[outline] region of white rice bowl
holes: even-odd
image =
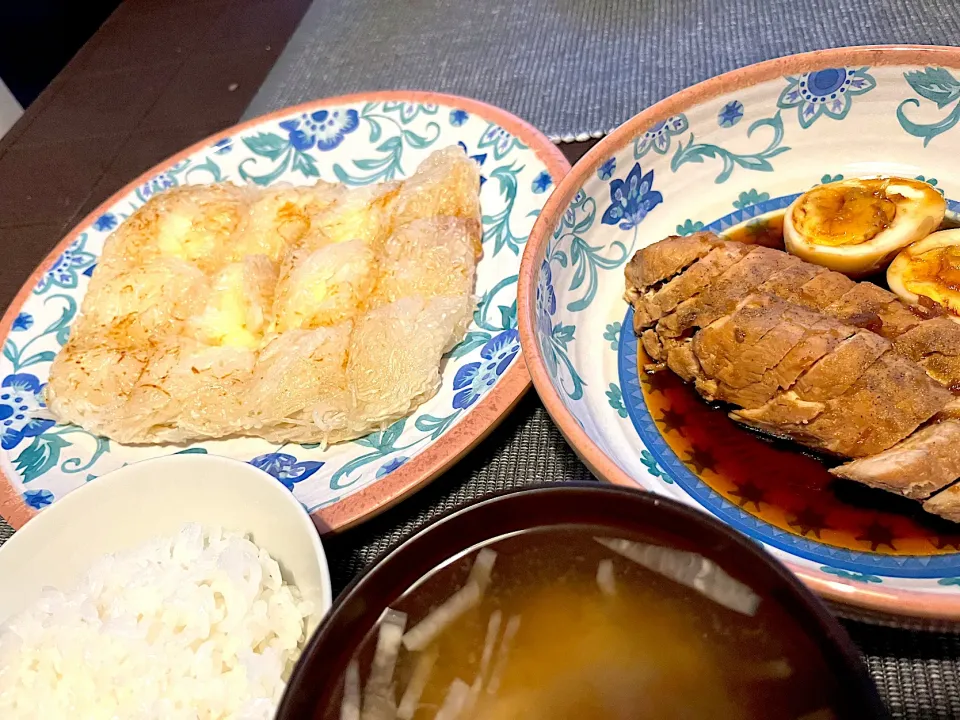
[[[102,557],[70,593],[48,588],[35,603],[0,627],[0,717],[10,720],[21,718],[138,718],[266,720],[273,717],[305,637],[305,620],[315,610],[310,602],[302,600],[296,588],[283,582],[279,564],[267,552],[240,535],[187,523],[177,535],[154,539],[132,551]]]

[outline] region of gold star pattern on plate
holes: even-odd
[[[955,551],[960,551],[960,537],[953,535],[939,535],[930,539],[931,544],[938,550],[951,549]]]
[[[799,511],[793,519],[789,520],[789,525],[797,531],[800,535],[805,536],[812,533],[817,539],[821,539],[821,531],[827,528],[824,515],[810,507],[806,507]]]
[[[716,464],[716,459],[710,451],[695,446],[686,452],[687,457],[684,460],[685,464],[691,467],[698,476],[706,470],[714,471]]]
[[[877,551],[880,546],[887,545],[891,550],[896,550],[894,543],[895,537],[893,531],[887,526],[875,521],[868,526],[862,534],[856,537],[857,540],[865,543],[869,543],[872,551]]]
[[[730,495],[738,499],[736,501],[741,508],[745,508],[752,503],[758,511],[760,508],[760,503],[765,501],[766,493],[763,489],[752,482],[749,481],[738,486],[736,490],[730,492]]]
[[[666,408],[662,410],[661,417],[656,419],[656,422],[660,427],[664,433],[675,431],[683,437],[684,415],[671,408]]]
[[[652,394],[659,393],[663,395],[665,390],[671,386],[671,379],[667,375],[669,371],[658,371],[660,372],[650,373],[642,372],[640,375],[641,382],[645,387],[647,393]]]

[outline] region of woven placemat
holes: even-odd
[[[337,594],[379,556],[441,514],[490,493],[545,482],[580,481],[593,479],[556,429],[534,392],[530,391],[513,412],[476,450],[442,477],[400,505],[346,533],[325,540],[334,590]],[[908,720],[960,718],[960,636],[889,629],[847,622],[843,623],[863,652],[864,660],[894,718]],[[0,519],[0,544],[11,535],[11,529]]]
[[[381,0],[316,0],[247,111],[247,118],[307,100],[367,90],[408,88],[446,92],[478,98],[509,110],[556,138],[607,131],[647,106],[691,84],[750,63],[798,52],[847,45],[888,43],[953,44],[960,40],[960,4],[955,0],[601,0],[595,3],[575,0],[426,0],[387,3]]]

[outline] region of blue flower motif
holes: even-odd
[[[526,149],[525,145],[506,130],[495,124],[490,124],[478,143],[478,148],[482,149],[487,148],[491,148],[495,159],[500,160],[505,156],[514,148]]]
[[[213,146],[216,154],[221,155],[229,153],[233,147],[233,143],[232,138],[226,137],[216,142]]]
[[[489,389],[493,386],[498,378],[504,373],[519,351],[519,335],[517,329],[508,329],[494,336],[482,348],[480,354],[482,361],[473,362],[463,366],[458,370],[454,378],[454,388],[456,392],[452,403],[454,408],[463,409],[470,407]]]
[[[619,223],[620,230],[632,230],[645,218],[647,214],[663,201],[661,193],[652,189],[655,174],[652,169],[644,176],[640,166],[637,162],[625,180],[615,179],[610,184],[611,205],[606,210],[601,220],[602,224],[615,225]]]
[[[84,248],[88,233],[82,233],[79,237],[62,253],[51,268],[43,277],[34,290],[34,294],[43,294],[51,285],[67,289],[77,288],[79,280],[78,275],[96,262],[97,256]]]
[[[460,127],[468,120],[469,116],[467,112],[459,109],[455,109],[450,112],[450,124],[456,127]]]
[[[744,105],[739,101],[734,100],[726,104],[719,112],[717,118],[719,126],[725,128],[733,127],[742,119],[744,112]]]
[[[401,122],[406,125],[421,114],[428,115],[435,115],[439,107],[435,104],[425,104],[396,101],[386,101],[383,106],[383,112],[399,111]]]
[[[11,327],[13,331],[23,331],[28,330],[34,325],[34,319],[32,315],[26,312],[20,312],[14,320]]]
[[[654,125],[651,129],[634,141],[634,158],[638,160],[648,153],[651,149],[658,154],[665,155],[671,146],[671,137],[686,132],[689,126],[687,118],[682,113]]]
[[[797,108],[799,124],[803,128],[809,128],[822,114],[840,121],[846,116],[852,105],[852,97],[864,94],[876,87],[876,82],[865,67],[860,69],[844,68],[829,68],[786,78],[788,84],[777,100],[778,107],[782,109]]]
[[[536,292],[536,314],[537,332],[542,341],[546,342],[552,331],[552,316],[556,311],[557,303],[552,281],[552,271],[548,262],[544,260],[541,265]]]
[[[139,189],[140,193],[144,199],[148,199],[153,195],[175,186],[177,184],[175,179],[168,173],[162,173],[148,181]]]
[[[611,157],[600,166],[597,171],[597,175],[600,180],[606,181],[611,178],[616,168],[616,158]]]
[[[552,179],[550,175],[547,171],[541,171],[532,182],[531,189],[536,194],[542,194],[549,188],[552,183]]]
[[[294,485],[309,478],[325,464],[319,461],[304,461],[298,462],[294,456],[286,453],[268,453],[256,457],[248,463],[263,470],[277,479],[288,489],[293,491]]]
[[[346,135],[356,130],[359,126],[359,117],[357,111],[353,109],[345,110],[319,110],[312,113],[302,113],[300,117],[280,122],[279,126],[288,132],[289,143],[299,152],[307,151],[315,147],[321,151],[329,151],[340,145]]]
[[[394,471],[403,465],[408,459],[406,456],[400,456],[395,458],[394,458],[387,462],[378,469],[375,475],[376,479],[379,479]]]
[[[94,229],[100,232],[106,232],[112,230],[118,223],[116,216],[111,213],[107,213],[100,216],[93,224]]]
[[[35,509],[39,510],[52,504],[54,496],[51,491],[44,489],[38,490],[29,490],[24,493],[23,498],[27,505]]]
[[[39,419],[32,416],[38,409],[45,407],[42,398],[42,386],[37,377],[27,372],[6,376],[0,384],[0,446],[5,450],[10,450],[17,446],[24,438],[37,436],[54,425],[54,421],[46,419]]]
[[[480,166],[482,167],[487,158],[487,153],[482,153],[470,155],[465,143],[461,141],[458,141],[458,145],[463,151],[466,154]],[[481,172],[480,183],[481,189],[483,185],[488,179]]]

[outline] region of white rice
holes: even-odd
[[[189,524],[175,536],[156,539],[131,552],[102,557],[71,593],[49,589],[29,608],[0,627],[0,719],[61,720],[161,719],[166,720],[267,720],[273,717],[304,637],[304,619],[314,611],[294,587],[283,583],[278,562],[243,536]]]

